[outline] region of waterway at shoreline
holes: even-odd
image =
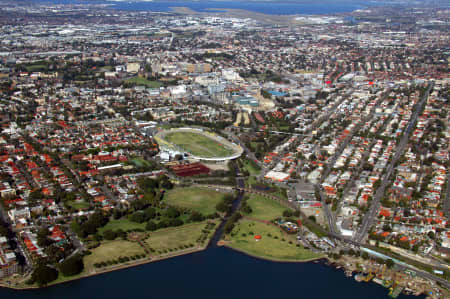
[[[41,287],[35,286],[23,287],[11,286],[6,284],[0,283],[0,289],[5,288],[15,290],[34,290],[53,287],[54,286],[71,282],[112,272],[140,266],[151,263],[168,259],[175,258],[180,256],[187,255],[199,252],[205,250],[207,246],[200,248],[188,249],[183,251],[156,257],[151,259],[146,258],[142,260],[131,263],[126,263],[114,266],[100,270],[83,274],[79,276],[67,277],[67,280],[59,281],[51,283],[49,285]]]
[[[231,209],[227,214],[226,216],[221,222],[214,233],[209,242],[207,247],[216,247],[221,239],[224,232],[224,227],[227,221],[231,216],[234,213],[239,209],[242,200],[244,196],[244,192],[240,191],[237,196],[235,200],[233,202]],[[237,187],[243,187],[244,183],[242,179],[242,178],[237,177],[239,178],[236,178],[237,182]]]
[[[184,7],[190,10],[198,13],[217,12],[228,9],[235,10],[243,10],[256,13],[271,15],[290,15],[301,14],[320,15],[352,12],[352,11],[376,4],[371,2],[359,1],[344,3],[334,3],[327,1],[303,2],[278,1],[274,2],[266,1],[217,1],[213,1],[209,0],[205,1],[136,1],[131,2],[127,1],[85,0],[32,0],[37,3],[70,4],[80,5],[78,4],[84,4],[107,5],[107,7],[119,10],[138,11],[172,12],[172,7]]]
[[[252,257],[225,247],[213,247],[202,251],[124,269],[69,282],[42,289],[18,291],[4,288],[0,289],[0,297],[5,298],[17,299],[28,298],[42,299],[63,298],[68,299],[84,297],[93,298],[99,296],[109,298],[118,298],[140,296],[156,298],[259,298],[274,298],[295,296],[303,298],[387,298],[388,290],[373,283],[359,283],[346,277],[342,270],[337,270],[323,262],[308,262],[302,263],[274,262]],[[421,298],[402,295],[398,298]]]
[[[144,265],[168,259],[176,258],[182,256],[197,253],[208,249],[209,248],[217,247],[217,243],[210,243],[206,246],[201,248],[193,249],[189,249],[185,251],[181,252],[174,253],[169,255],[161,256],[151,259],[144,259],[140,261],[133,263],[128,263],[122,264],[94,272],[84,274],[80,276],[68,277],[67,280],[55,282],[43,287],[32,286],[28,287],[18,287],[6,285],[0,283],[0,289],[5,288],[15,290],[36,290],[46,288],[50,288],[57,285],[68,283],[75,281],[116,271],[120,271],[126,269],[134,267],[138,267]],[[227,245],[219,245],[248,256],[252,258],[259,259],[271,262],[292,263],[307,263],[315,261],[325,262],[329,261],[324,257],[315,258],[304,260],[290,260],[272,259],[265,257],[261,257]]]

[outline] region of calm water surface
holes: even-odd
[[[283,298],[294,298],[298,299],[321,298],[332,299],[336,298],[355,299],[387,298],[388,290],[373,283],[359,283],[352,279],[346,278],[343,272],[320,263],[276,263],[250,257],[223,247],[214,247],[204,251],[144,265],[91,277],[35,291],[15,291],[7,289],[0,289],[0,298],[17,299],[27,298],[40,299],[50,299],[95,298],[102,299],[125,298],[194,298],[198,299],[221,298],[233,299],[238,298],[274,299]],[[399,298],[420,298],[418,297],[401,295]]]
[[[127,2],[99,1],[95,2],[91,1],[73,0],[33,0],[36,2],[40,2],[60,4],[70,4],[97,3],[108,4],[113,8],[121,10],[149,11],[166,12],[171,10],[171,7],[187,7],[195,11],[202,12],[208,11],[215,8],[222,9],[226,8],[235,9],[241,9],[268,14],[282,14],[286,15],[295,14],[328,14],[349,12],[375,4],[365,1],[354,1],[350,3],[343,1],[329,2],[317,0],[308,3],[278,2],[264,2],[228,1],[164,1],[142,2]]]

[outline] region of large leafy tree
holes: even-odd
[[[65,277],[66,276],[70,276],[78,274],[82,272],[84,268],[83,260],[82,259],[79,255],[75,255],[61,263],[60,268],[61,273],[63,273]]]
[[[58,271],[55,269],[43,264],[39,264],[35,269],[32,274],[32,281],[37,283],[40,286],[44,286],[53,281],[57,279],[58,275]]]

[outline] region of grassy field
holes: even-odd
[[[147,167],[152,166],[152,165],[153,164],[148,161],[141,158],[134,158],[130,160],[131,163],[138,167],[145,167],[143,166]]]
[[[247,203],[252,209],[252,213],[248,215],[250,217],[265,220],[272,220],[278,217],[281,217],[283,213],[287,208],[275,201],[256,194],[251,194],[249,199]]]
[[[158,252],[159,251],[178,248],[181,246],[190,245],[198,245],[197,241],[203,233],[202,231],[208,222],[204,222],[194,223],[187,224],[179,227],[164,229],[157,231],[151,233],[149,237],[145,241],[148,246]],[[215,229],[211,229],[209,235],[210,237]]]
[[[86,209],[89,208],[90,204],[88,202],[84,201],[71,201],[67,202],[67,205],[75,209],[80,210]]]
[[[26,70],[29,72],[40,72],[46,71],[48,70],[48,66],[44,64],[36,64],[32,65],[28,65],[26,66]]]
[[[287,192],[287,190],[283,188],[281,188],[275,185],[274,184],[271,188],[272,192],[271,193],[276,196],[280,198],[282,198],[286,200],[288,199]]]
[[[151,88],[158,88],[162,86],[162,85],[160,82],[147,80],[146,78],[138,77],[134,77],[129,79],[128,79],[124,82],[129,83],[130,83]]]
[[[218,203],[224,198],[225,194],[210,189],[189,187],[190,188],[176,188],[168,192],[164,197],[164,201],[168,204],[180,207],[187,208],[200,212],[204,215],[208,215],[213,213],[217,210],[215,208]]]
[[[247,253],[256,256],[269,259],[292,261],[297,260],[299,261],[320,258],[321,256],[311,251],[306,249],[301,246],[297,247],[295,237],[295,235],[287,235],[281,232],[281,229],[274,226],[268,225],[262,223],[244,220],[241,220],[233,230],[231,236],[227,236],[228,240],[230,240],[229,246]],[[254,236],[260,234],[262,237],[260,241],[256,241]]]
[[[80,273],[72,276],[64,276],[60,271],[58,277],[55,281],[53,281],[48,285],[52,285],[61,283],[72,280],[79,279],[88,274],[85,267],[85,269]],[[36,285],[37,287],[37,284]]]
[[[243,160],[244,168],[248,171],[250,175],[257,175],[259,174],[261,169],[254,161],[247,159]]]
[[[319,225],[314,225],[306,221],[302,224],[306,227],[313,233],[317,235],[319,237],[326,237],[327,235],[325,229],[320,229]]]
[[[246,187],[252,188],[251,187],[254,185],[258,183],[258,182],[254,176],[249,176],[245,183],[246,183]]]
[[[114,230],[121,229],[125,231],[132,229],[145,229],[146,223],[141,223],[133,222],[129,220],[126,218],[122,218],[117,220],[116,219],[110,220],[106,226],[99,228],[99,233],[103,233],[104,231],[109,229]]]
[[[194,155],[207,158],[216,157],[223,157],[231,155],[233,151],[216,141],[203,135],[191,132],[172,132],[174,133],[169,133],[164,137],[167,141],[176,145],[182,148],[186,151]]]
[[[103,242],[100,246],[96,248],[91,250],[92,254],[84,257],[84,263],[87,270],[93,269],[95,263],[106,262],[106,261],[118,259],[119,257],[123,257],[136,255],[145,253],[144,249],[137,243],[128,241],[120,240],[115,240],[113,241],[107,241]]]

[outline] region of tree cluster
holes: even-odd
[[[53,281],[57,279],[58,275],[58,271],[54,268],[50,267],[46,265],[41,261],[38,261],[38,265],[35,268],[31,276],[29,283],[36,283],[40,286],[44,286]]]
[[[224,226],[224,233],[227,234],[231,233],[234,227],[236,222],[240,219],[241,219],[242,215],[238,212],[234,212],[227,221]]]
[[[216,206],[216,210],[219,212],[225,213],[229,213],[231,211],[232,205],[234,201],[234,197],[231,195],[226,195]]]
[[[82,272],[84,268],[84,265],[82,257],[78,255],[69,258],[64,261],[60,264],[59,268],[61,272],[64,276],[72,276],[78,274]]]
[[[102,211],[98,210],[93,213],[88,219],[80,218],[72,222],[71,227],[72,229],[79,237],[84,238],[89,235],[96,234],[99,228],[104,226],[109,222],[109,218],[104,215]]]

